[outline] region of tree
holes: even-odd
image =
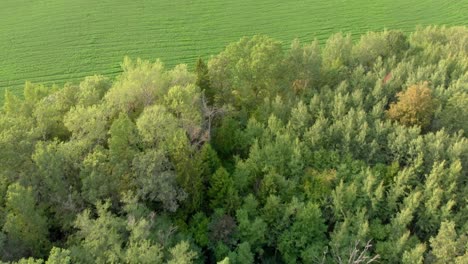
[[[402,259],[404,253],[411,249],[415,241],[415,237],[412,237],[410,232],[407,228],[415,216],[415,209],[419,206],[421,198],[421,191],[413,191],[405,198],[400,210],[392,216],[391,222],[387,227],[388,236],[382,241],[377,242],[376,249],[383,261],[390,262],[396,262]]]
[[[196,83],[196,84],[204,93],[207,99],[209,105],[213,105],[216,92],[211,86],[211,83],[209,73],[208,66],[201,57],[198,59],[196,63],[195,72],[197,76]]]
[[[233,249],[237,243],[237,225],[234,218],[226,214],[225,210],[221,209],[217,209],[214,213],[211,218],[211,222],[209,225],[209,235],[210,241],[209,248],[213,250],[216,258],[219,260],[223,258],[227,255],[229,251]]]
[[[154,245],[148,240],[144,240],[142,241],[134,242],[130,242],[126,250],[125,257],[125,262],[129,264],[160,264],[164,263],[163,260],[163,255],[162,248],[158,245]]]
[[[99,146],[84,159],[80,176],[82,180],[82,195],[89,203],[94,204],[98,201],[104,199],[110,199],[115,203],[119,201],[119,187],[120,183],[119,180],[113,172],[113,168],[109,162],[109,157],[108,150],[104,149],[100,146]]]
[[[185,142],[174,142],[175,137],[180,140],[186,137],[184,131],[179,127],[179,123],[176,117],[171,113],[170,113],[166,107],[157,104],[146,108],[136,122],[137,128],[145,147],[148,148],[156,147],[161,149],[170,150],[177,144],[182,144]]]
[[[258,215],[258,203],[253,195],[249,195],[244,201],[244,205],[236,211],[236,217],[238,224],[239,238],[246,243],[248,243],[249,253],[250,251],[257,252],[261,252],[261,249],[266,241],[265,239],[265,235],[267,232],[267,225],[263,219]]]
[[[285,61],[287,73],[286,78],[290,81],[293,91],[296,95],[310,94],[309,89],[315,85],[316,85],[320,78],[320,71],[322,60],[319,43],[315,39],[311,44],[303,45],[297,39],[292,42],[290,51],[286,55]]]
[[[191,142],[194,143],[203,135],[201,107],[201,95],[198,87],[194,85],[189,85],[184,87],[180,86],[174,86],[170,88],[168,92],[164,97],[164,104],[167,110],[173,114],[177,119],[178,124],[185,130]]]
[[[200,212],[199,212],[194,215],[190,221],[189,228],[189,230],[196,243],[200,246],[204,247],[208,246],[209,242],[208,231],[209,233],[209,223],[210,219]]]
[[[324,48],[323,47],[322,54],[323,64],[321,77],[322,76],[320,83],[332,86],[336,85],[345,78],[346,71],[347,67],[351,64],[352,52],[352,40],[350,35],[343,36],[341,33],[338,33],[329,37]]]
[[[305,174],[303,178],[304,182],[303,186],[304,192],[312,201],[319,201],[328,195],[330,195],[332,191],[331,189],[334,181],[336,178],[336,170],[327,170],[320,172],[310,168],[305,170]]]
[[[190,245],[187,241],[183,241],[179,243],[174,247],[170,249],[171,259],[166,263],[171,264],[188,264],[193,263],[197,256],[197,254],[190,249]]]
[[[41,259],[35,259],[31,257],[29,258],[23,258],[16,262],[13,263],[15,264],[44,264],[44,261]]]
[[[94,105],[89,107],[78,106],[73,108],[65,115],[64,120],[65,127],[72,133],[72,138],[77,140],[81,140],[87,144],[90,148],[97,144],[101,144],[105,141],[107,137],[108,123],[107,112],[104,105]]]
[[[97,263],[121,262],[123,254],[122,245],[124,241],[123,235],[125,231],[125,220],[112,215],[109,211],[110,203],[108,202],[96,202],[96,208],[98,217],[94,220],[89,209],[87,209],[76,218],[75,226],[78,230],[76,237],[78,244],[74,247],[71,250],[74,262]]]
[[[401,60],[403,54],[409,49],[409,43],[404,33],[396,30],[389,30],[391,31],[377,32],[369,32],[364,35],[362,35],[360,40],[353,48],[353,56],[367,71],[376,64],[385,60],[390,59],[394,56]]]
[[[427,82],[426,83],[412,85],[405,91],[397,94],[398,102],[391,104],[387,114],[390,119],[397,121],[404,125],[409,126],[417,125],[424,129],[431,123],[435,108],[435,101],[432,97],[432,94]]]
[[[468,135],[468,111],[465,110],[468,109],[468,94],[465,92],[458,92],[449,98],[445,106],[442,111],[439,115],[441,126],[445,129],[451,132],[456,132],[461,129],[464,129],[465,136]]]
[[[48,248],[49,244],[48,237],[48,228],[47,219],[40,207],[36,206],[36,201],[31,187],[24,187],[16,182],[8,187],[7,197],[5,207],[6,215],[3,230],[7,235],[7,244],[5,247],[4,258],[11,260],[20,256],[41,256]]]
[[[134,188],[135,184],[132,173],[132,162],[135,155],[139,152],[140,138],[135,124],[125,113],[121,113],[117,119],[112,124],[109,130],[109,134],[110,136],[108,140],[109,152],[109,161],[112,168],[112,173],[119,184],[118,188],[119,192],[125,192]]]
[[[221,166],[213,175],[210,182],[210,187],[208,191],[208,196],[210,200],[210,205],[211,209],[224,208],[230,211],[234,209],[238,199],[237,195],[232,178],[226,170]]]
[[[4,99],[3,106],[3,113],[10,115],[14,115],[19,114],[20,110],[19,112],[22,103],[20,99],[10,91],[8,90],[10,89],[5,89]]]
[[[50,213],[52,213],[54,221],[50,221],[51,226],[59,226],[64,229],[68,229],[72,227],[72,223],[77,213],[82,209],[82,201],[81,197],[85,192],[87,197],[90,185],[80,190],[84,193],[80,195],[78,187],[80,183],[79,173],[77,167],[81,165],[77,161],[75,155],[80,156],[80,151],[69,144],[56,141],[41,141],[36,144],[35,151],[32,156],[35,167],[34,178],[34,185],[37,189],[41,203],[48,207]],[[92,185],[91,188],[100,188],[100,182],[99,185]]]
[[[366,260],[370,263],[380,257],[376,256],[372,256],[372,244],[370,240],[370,231],[369,224],[365,210],[366,209],[360,209],[356,214],[348,216],[341,222],[337,222],[335,227],[331,235],[330,246],[333,259],[340,263],[346,263],[346,260],[353,260],[348,263],[360,263],[356,260],[360,259],[362,261]]]
[[[226,257],[221,261],[217,262],[217,264],[230,264],[231,262],[229,258],[230,257]]]
[[[239,149],[241,141],[241,125],[239,121],[234,118],[230,116],[225,116],[221,121],[220,119],[218,126],[213,129],[213,133],[214,133],[212,141],[210,143],[216,151],[222,160],[236,153]]]
[[[3,175],[10,181],[17,180],[19,176],[22,180],[31,182],[33,180],[26,178],[34,169],[31,157],[34,151],[34,146],[39,139],[39,135],[34,127],[34,122],[31,118],[19,116],[20,117],[14,117],[7,115],[0,115],[0,154],[2,158],[0,160],[0,165]],[[19,172],[25,172],[24,176],[19,174]]]
[[[208,143],[203,145],[202,149],[200,150],[201,168],[202,174],[204,178],[204,182],[207,183],[209,182],[211,175],[215,173],[217,169],[221,166],[221,161],[218,156],[216,152],[211,145],[211,144]]]
[[[417,246],[410,250],[404,252],[402,259],[402,263],[405,264],[422,264],[424,260],[424,254],[426,250],[426,245],[424,244],[418,244]]]
[[[65,88],[55,93],[49,95],[41,100],[37,103],[33,112],[33,115],[38,125],[38,129],[43,139],[56,138],[65,139],[69,137],[70,133],[64,124],[63,119],[65,115],[75,103],[67,97],[70,88],[66,86]]]
[[[366,244],[365,244],[363,248],[360,248],[360,241],[356,241],[348,250],[348,253],[346,253],[350,256],[346,258],[342,258],[342,257],[338,255],[335,255],[333,261],[336,261],[336,263],[343,264],[353,264],[362,263],[367,264],[377,262],[379,258],[379,255],[372,256],[369,256],[369,251],[371,250],[372,246],[372,245],[369,240]]]
[[[126,263],[132,264],[145,263],[156,263],[158,264],[163,263],[164,252],[162,246],[156,243],[153,243],[153,239],[151,239],[151,233],[154,223],[154,214],[151,213],[148,215],[141,216],[135,215],[129,212],[127,216],[129,221],[127,223],[127,230],[131,233],[126,244],[125,254],[124,258]]]
[[[385,37],[388,43],[389,51],[390,51],[390,55],[395,55],[400,58],[410,47],[410,44],[407,37],[404,33],[404,32],[397,30],[391,30],[385,32]]]
[[[66,249],[56,248],[58,247],[53,247],[50,252],[49,256],[45,264],[68,264],[72,263],[71,260],[71,256],[70,258],[71,253],[70,250]]]
[[[435,256],[435,263],[454,263],[457,257],[461,260],[462,255],[465,254],[466,256],[466,246],[468,239],[465,233],[464,237],[458,237],[455,228],[455,224],[450,221],[443,221],[437,235],[437,236],[430,238],[430,244],[432,249],[431,253]]]
[[[78,100],[78,104],[85,107],[100,103],[101,100],[106,93],[110,88],[112,84],[109,78],[104,76],[97,75],[87,77],[80,83],[79,87]]]
[[[318,206],[312,203],[303,204],[294,202],[292,202],[290,206],[294,207],[296,212],[292,226],[283,232],[280,236],[278,244],[278,249],[282,254],[283,259],[287,263],[307,262],[311,263],[320,259],[325,245],[325,235],[326,227],[322,218],[322,214]]]
[[[123,72],[118,81],[114,83],[111,89],[105,94],[105,100],[115,112],[124,112],[133,118],[138,117],[144,108],[154,103],[157,98],[159,98],[166,93],[170,85],[170,78],[161,61],[157,61],[153,63],[139,59],[133,62],[130,58],[126,57],[122,64],[122,68]]]
[[[240,244],[239,244],[235,252],[233,252],[229,253],[229,258],[228,256],[229,263],[236,264],[253,264],[254,262],[254,255],[251,250],[250,245],[248,242],[244,242]]]
[[[144,200],[162,203],[162,208],[169,211],[174,212],[177,210],[181,201],[185,200],[187,194],[178,185],[176,181],[176,173],[173,169],[172,165],[161,150],[150,149],[138,155],[134,158],[133,165],[135,176],[136,177],[135,181],[137,188],[139,197]]]
[[[255,36],[251,38],[244,37],[238,42],[230,45],[220,54],[209,61],[209,72],[212,87],[219,91],[215,100],[219,105],[226,103],[234,105],[239,109],[249,110],[255,109],[256,105],[266,97],[271,98],[275,97],[280,90],[280,82],[282,78],[282,67],[281,63],[270,63],[274,61],[279,62],[283,60],[283,53],[281,43],[265,36]]]

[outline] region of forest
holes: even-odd
[[[333,34],[325,43],[292,41],[289,49],[285,49],[283,43],[264,35],[244,37],[210,58],[166,68],[160,60],[150,61],[126,57],[121,64],[122,73],[114,79],[99,75],[86,77],[79,84],[45,85],[27,82],[21,97],[6,89],[0,118],[0,262],[28,264],[77,263],[218,263],[222,264],[275,263],[468,263],[468,26],[446,27],[418,27],[411,35],[395,30],[365,33],[356,42],[347,34]]]

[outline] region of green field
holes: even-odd
[[[196,57],[214,54],[222,50],[225,45],[247,35],[264,34],[284,41],[286,47],[294,37],[308,42],[315,38],[323,41],[332,33],[341,31],[352,33],[355,37],[368,30],[401,29],[406,32],[411,31],[418,25],[468,25],[468,0],[380,0],[376,1],[362,0],[239,0],[235,1],[205,0],[16,0],[0,0],[0,90],[9,87],[16,91],[27,79],[34,82],[59,83],[67,81],[77,81],[86,75],[101,74],[113,76],[120,71],[120,63],[125,55],[153,60],[159,57],[169,66],[182,62],[192,64]]]

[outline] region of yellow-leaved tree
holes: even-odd
[[[432,97],[431,91],[426,81],[425,83],[416,84],[409,86],[406,91],[401,92],[397,94],[398,102],[391,104],[389,109],[387,112],[387,116],[391,119],[397,121],[402,124],[408,126],[412,126],[417,125],[423,128],[427,127],[431,122],[436,105],[435,101]]]

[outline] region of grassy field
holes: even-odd
[[[356,36],[370,30],[401,29],[407,32],[413,30],[416,25],[468,25],[468,0],[380,0],[376,1],[362,0],[292,0],[285,1],[271,0],[106,0],[0,0],[0,91],[8,87],[17,91],[27,79],[34,82],[59,83],[72,80],[77,81],[86,75],[101,74],[112,76],[120,71],[119,65],[125,55],[153,60],[160,57],[169,67],[181,62],[192,64],[198,56],[207,56],[221,51],[225,45],[247,35],[265,34],[284,41],[286,47],[294,37],[308,42],[316,38],[322,41],[335,32],[349,32]]]

